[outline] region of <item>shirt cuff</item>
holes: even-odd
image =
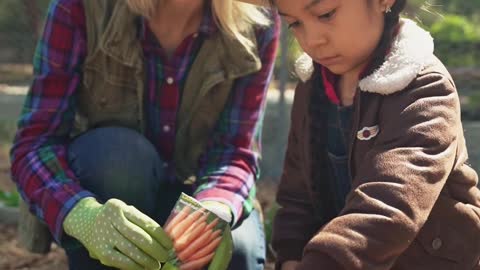
[[[196,194],[195,197],[198,201],[202,202],[207,201],[214,201],[225,204],[231,209],[232,219],[231,226],[237,223],[242,214],[243,210],[243,203],[245,199],[239,195],[229,191],[223,189],[215,188],[204,190]]]
[[[231,208],[227,205],[223,203],[215,201],[207,200],[203,200],[205,201],[201,201],[201,202],[206,209],[213,213],[218,217],[230,224],[231,224],[232,220],[232,212]]]
[[[52,233],[53,238],[57,243],[61,244],[65,235],[63,229],[63,223],[66,217],[79,201],[85,198],[90,197],[96,197],[94,194],[82,188],[78,184],[74,183],[75,184],[64,185],[63,191],[54,193],[55,198],[53,200],[60,202],[62,198],[65,203],[59,203],[55,206],[49,205],[49,207],[54,207],[58,209],[57,215],[55,216],[54,220],[45,220],[49,226]],[[67,198],[66,200],[63,198]]]

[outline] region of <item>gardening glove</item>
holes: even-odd
[[[91,257],[97,259],[104,265],[127,270],[160,269],[160,263],[165,262],[173,245],[171,240],[163,230],[160,225],[146,215],[142,213],[134,207],[128,205],[117,199],[110,199],[103,205],[99,203],[92,197],[88,197],[79,201],[66,217],[63,226],[65,233],[79,240],[89,252]]]
[[[179,270],[179,268],[173,264],[169,262],[165,262],[167,263],[163,264],[161,270]]]

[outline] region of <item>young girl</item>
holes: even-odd
[[[51,2],[44,31],[35,55],[35,77],[25,103],[11,155],[13,179],[36,215],[47,224],[54,238],[65,247],[71,269],[157,269],[166,259],[172,244],[159,224],[164,223],[181,192],[192,195],[210,209],[231,218],[234,251],[230,269],[263,269],[265,255],[263,231],[258,212],[254,209],[255,181],[258,176],[258,146],[267,87],[270,80],[278,41],[278,20],[256,7],[231,0],[56,0]]]
[[[292,122],[283,174],[277,196],[280,207],[274,223],[273,246],[278,255],[277,269],[321,270],[350,269],[480,269],[480,195],[477,175],[467,163],[467,153],[460,116],[459,98],[451,77],[443,65],[433,54],[433,42],[431,36],[412,21],[398,18],[407,0],[275,0],[274,3],[308,56],[302,57],[297,64],[297,72],[303,81],[297,87],[292,112]]]

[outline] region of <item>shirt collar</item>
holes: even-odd
[[[336,87],[339,77],[339,76],[333,73],[329,70],[323,66],[320,66],[321,75],[323,84],[324,85],[325,93],[331,103],[337,105],[341,104],[339,99],[336,91]]]
[[[336,91],[337,83],[339,79],[339,76],[333,73],[329,70],[323,66],[315,64],[315,70],[320,70],[323,84],[324,84],[325,92],[330,102],[334,104],[339,105],[340,101]],[[359,76],[359,80],[361,80],[373,72],[377,67],[375,67],[373,61],[370,61],[360,73]],[[393,37],[398,35],[400,28],[399,24],[393,31]],[[386,57],[390,53],[391,46],[386,50],[385,55]]]
[[[324,66],[318,65],[316,68],[317,70],[320,69],[322,80],[325,90],[325,92],[330,102],[336,105],[340,105],[340,100],[338,96],[337,89],[337,84],[340,77],[339,75],[333,73],[328,69]],[[365,77],[373,71],[373,61],[370,61],[359,74],[359,81]],[[384,55],[388,54],[388,52]]]

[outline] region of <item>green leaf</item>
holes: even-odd
[[[0,191],[0,202],[6,206],[11,207],[18,207],[19,205],[20,200],[20,196],[18,192],[16,191],[10,192]]]

